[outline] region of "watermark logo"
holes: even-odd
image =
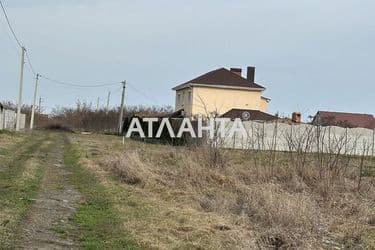
[[[191,138],[202,138],[205,134],[210,138],[218,137],[222,138],[233,137],[235,134],[243,137],[247,137],[247,132],[240,118],[236,118],[233,122],[228,118],[213,118],[206,120],[199,118],[194,121],[194,127],[191,118],[184,118],[180,120],[177,128],[172,126],[170,118],[164,118],[160,119],[156,118],[141,118],[134,117],[126,130],[125,137],[129,138],[133,135],[137,135],[142,138],[160,138],[163,132],[167,132],[170,138],[182,138],[184,134],[188,134]]]
[[[250,120],[250,113],[248,111],[244,111],[241,116],[242,116],[242,119],[246,121]]]

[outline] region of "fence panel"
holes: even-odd
[[[0,112],[0,130],[3,129],[11,130],[15,129],[16,123],[16,113],[12,110],[3,110],[3,112]],[[24,129],[25,128],[26,116],[25,114],[21,114],[20,119],[20,129]]]
[[[307,124],[290,124],[274,122],[270,123],[251,121],[242,122],[248,136],[244,136],[237,133],[233,136],[225,140],[221,147],[229,148],[259,150],[295,151],[315,152],[337,154],[362,155],[370,155],[374,156],[375,140],[375,131],[370,129],[360,128],[345,128],[333,126],[324,127]],[[230,122],[227,127],[230,128],[234,122]]]

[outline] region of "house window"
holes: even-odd
[[[181,94],[179,94],[181,93],[177,94],[177,105],[180,105],[181,103]]]
[[[188,103],[191,104],[191,91],[189,91],[188,94]]]

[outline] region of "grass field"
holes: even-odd
[[[222,249],[245,248],[295,248],[299,249],[334,248],[374,248],[375,184],[373,175],[374,159],[363,159],[363,170],[360,186],[358,173],[362,158],[343,157],[339,159],[337,164],[333,164],[337,159],[333,156],[323,156],[321,166],[329,168],[322,171],[317,168],[314,154],[304,161],[305,166],[300,167],[299,156],[286,153],[280,153],[241,151],[222,151],[221,156],[224,163],[219,166],[212,166],[209,151],[204,148],[191,148],[149,144],[129,140],[123,145],[118,137],[95,135],[90,136],[72,135],[71,140],[81,151],[81,164],[96,176],[112,193],[116,200],[116,207],[121,213],[125,224],[133,238],[144,246],[166,249],[175,248],[201,248]]]
[[[0,133],[0,245],[4,248],[18,248],[24,245],[33,246],[97,249],[375,249],[375,180],[374,176],[375,160],[370,158],[303,155],[284,153],[233,150],[217,151],[204,147],[176,147],[126,140],[124,146],[120,137],[104,135],[84,135],[46,131],[30,134]],[[213,155],[220,158],[220,164],[213,164]],[[25,229],[29,230],[40,229],[25,235]]]

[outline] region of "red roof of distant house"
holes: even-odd
[[[239,118],[242,120],[262,121],[271,121],[279,119],[277,116],[274,116],[263,112],[258,110],[240,109],[232,109],[222,115],[221,116],[221,117],[226,118],[230,118],[232,119]]]
[[[252,88],[262,90],[266,89],[264,87],[243,77],[234,71],[231,71],[225,68],[220,68],[209,72],[189,81],[179,85],[172,89],[175,90],[182,88],[187,87],[191,84],[198,84],[215,86],[216,85],[237,87]]]
[[[371,129],[375,129],[375,119],[373,115],[369,114],[348,113],[338,112],[318,111],[314,118],[313,123],[325,126],[336,126],[352,128],[358,127]]]

